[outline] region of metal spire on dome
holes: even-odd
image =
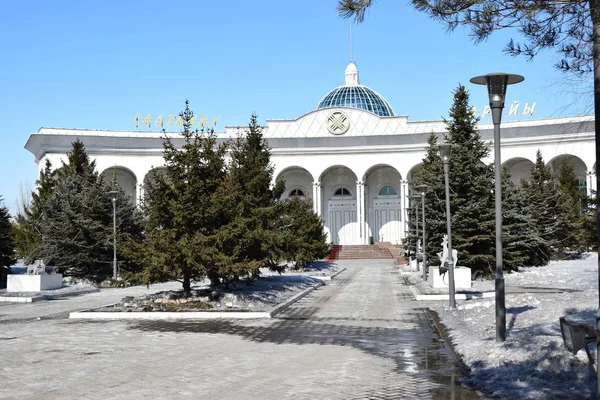
[[[359,78],[358,69],[354,61],[353,56],[352,32],[352,24],[350,24],[350,62],[345,71],[345,86],[355,86],[359,85]]]
[[[350,25],[350,62],[352,63],[354,62],[353,57],[353,51],[352,34],[352,22]]]

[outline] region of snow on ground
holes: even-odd
[[[303,291],[321,282],[320,277],[330,276],[340,269],[336,263],[318,262],[300,270],[289,270],[281,274],[261,268],[261,275],[253,280],[242,279],[238,282],[226,284],[218,288],[212,288],[208,279],[201,282],[195,282],[192,286],[192,298],[185,298],[182,290],[161,292],[149,295],[144,295],[136,298],[132,297],[127,297],[117,304],[97,309],[93,311],[121,312],[126,311],[259,311],[269,311],[279,304],[284,302]]]
[[[8,292],[7,289],[0,289],[0,297],[34,297],[47,295],[56,296],[67,295],[71,295],[75,293],[82,292],[86,293],[91,290],[95,289],[95,287],[91,285],[87,284],[78,284],[76,285],[66,285],[62,287],[57,289],[37,291],[38,292]]]
[[[457,302],[457,309],[451,310],[446,302],[433,305],[429,308],[436,312],[448,330],[456,350],[471,370],[471,384],[485,392],[501,398],[529,398],[536,399],[559,398],[595,398],[596,375],[590,370],[584,349],[574,356],[564,348],[558,318],[565,315],[570,319],[594,324],[598,301],[598,257],[591,256],[584,260],[551,262],[547,267],[527,268],[519,272],[505,275],[507,289],[506,304],[507,337],[504,343],[495,343],[495,299],[482,299]],[[561,288],[572,289],[565,292],[543,293],[530,291],[526,288]],[[523,293],[514,293],[509,288],[519,289]]]

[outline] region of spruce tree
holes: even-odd
[[[256,275],[261,266],[271,265],[278,252],[279,232],[272,223],[280,218],[283,211],[280,200],[285,188],[285,183],[280,180],[272,185],[274,168],[270,159],[270,149],[262,134],[262,128],[258,123],[257,116],[253,113],[247,130],[243,136],[239,136],[231,145],[231,157],[226,184],[221,187],[217,204],[224,210],[226,222],[220,230],[219,241],[222,252],[226,257],[221,265],[221,273],[229,279],[235,279],[244,275]]]
[[[41,239],[40,233],[36,228],[36,224],[41,220],[41,208],[43,203],[52,195],[56,179],[56,171],[52,169],[51,163],[47,158],[44,169],[40,172],[38,180],[36,182],[36,191],[31,194],[31,203],[27,206],[23,206],[23,214],[19,213],[15,219],[15,224],[13,228],[17,256],[29,263],[33,262],[32,255],[33,250],[38,246]]]
[[[14,264],[15,260],[15,246],[13,238],[12,226],[9,212],[7,207],[4,206],[2,197],[0,195],[0,276],[3,276],[10,272],[10,266]],[[4,280],[1,277],[0,280]]]
[[[570,197],[562,192],[558,180],[553,177],[549,166],[545,165],[541,152],[538,150],[535,163],[532,169],[531,180],[521,182],[527,205],[527,212],[533,216],[538,235],[549,250],[549,254],[540,254],[539,265],[545,265],[553,255],[560,256],[574,244],[572,232],[576,231],[576,225],[572,217],[573,207]]]
[[[112,275],[113,245],[113,208],[109,192],[112,188],[106,185],[95,169],[95,163],[89,159],[82,142],[78,141],[73,143],[72,151],[67,154],[67,162],[62,162],[62,167],[51,173],[48,163],[38,182],[38,191],[34,194],[31,208],[26,214],[27,222],[39,236],[39,240],[28,255],[28,261],[43,259],[46,264],[55,266],[57,271],[65,275],[100,281]],[[117,230],[119,235],[139,235],[140,231],[135,208],[128,200],[124,192],[120,191],[117,200]],[[118,258],[124,261],[122,248],[118,246]]]
[[[225,210],[218,206],[218,192],[226,177],[225,155],[227,150],[227,144],[218,144],[213,129],[192,130],[192,120],[194,115],[187,100],[185,110],[179,114],[183,121],[183,130],[181,134],[184,140],[183,146],[179,149],[166,134],[163,140],[165,167],[160,173],[155,172],[148,183],[142,207],[146,222],[145,232],[146,236],[143,240],[131,240],[127,242],[127,252],[143,269],[130,277],[146,284],[171,280],[178,280],[182,283],[185,294],[191,294],[191,281],[200,281],[207,277],[215,285],[221,283],[222,275],[219,269],[225,258],[217,246],[217,234],[226,217]]]
[[[282,217],[277,219],[280,223],[276,230],[276,236],[279,240],[278,246],[274,246],[275,248],[282,249],[281,259],[294,262],[296,267],[303,266],[313,261],[325,258],[328,253],[328,246],[326,242],[326,236],[322,219],[313,211],[312,203],[307,199],[296,196],[292,196],[283,202],[283,213]]]
[[[502,176],[502,205],[503,229],[502,233],[503,243],[503,269],[506,271],[515,271],[522,266],[537,266],[544,265],[550,252],[548,246],[540,236],[539,232],[536,228],[536,222],[527,203],[526,197],[524,192],[520,186],[516,186],[511,180],[507,169],[504,168]]]

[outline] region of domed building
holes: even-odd
[[[335,88],[322,97],[315,109],[294,119],[267,119],[263,133],[271,149],[276,178],[284,178],[286,183],[285,196],[303,196],[311,200],[315,211],[323,218],[328,241],[337,244],[367,245],[376,242],[400,243],[407,233],[407,212],[413,176],[424,158],[428,135],[433,131],[441,138],[446,129],[443,121],[411,121],[405,116],[396,116],[391,106],[379,93],[360,83],[357,65],[352,61],[345,70],[345,84]],[[163,165],[162,132],[145,130],[115,131],[84,129],[40,128],[38,132],[31,134],[25,147],[32,152],[41,170],[48,158],[55,166],[65,159],[73,141],[82,140],[101,173],[116,179],[135,204],[144,197],[144,184],[150,171]],[[529,178],[538,148],[553,169],[565,160],[573,164],[580,185],[595,190],[594,116],[564,118],[516,121],[503,121],[502,126],[502,163],[508,167],[514,181]],[[226,126],[224,131],[217,133],[221,141],[235,137],[246,128],[242,126]],[[482,139],[491,141],[493,137],[493,124],[479,124]]]

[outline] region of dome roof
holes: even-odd
[[[351,62],[346,69],[345,74],[345,85],[337,87],[325,95],[318,104],[316,109],[320,109],[334,107],[348,107],[362,109],[380,116],[394,116],[393,110],[387,101],[379,94],[373,90],[363,85],[359,85],[358,70],[355,63]]]

